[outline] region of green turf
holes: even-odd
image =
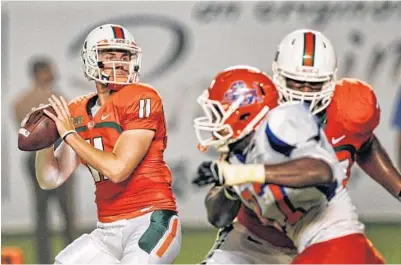
[[[372,241],[375,246],[381,253],[385,259],[387,263],[392,264],[401,264],[401,225],[399,224],[366,224],[366,231],[368,238]]]
[[[391,264],[397,263],[401,263],[401,226],[398,224],[367,224],[366,229],[367,235],[377,248],[383,255],[387,262]],[[182,263],[190,264],[197,263],[201,261],[212,245],[216,236],[216,230],[203,230],[187,229],[183,228],[183,238],[181,252],[175,263],[184,264]],[[32,236],[10,235],[2,235],[2,246],[18,246],[23,249],[25,262],[29,264],[36,263],[34,247],[34,241]],[[53,241],[53,245],[56,252],[62,249],[61,241],[59,236],[54,236]]]

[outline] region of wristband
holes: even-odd
[[[224,184],[230,186],[247,183],[252,182],[261,183],[265,183],[265,170],[263,164],[237,165],[228,164],[224,164],[223,167]]]
[[[71,134],[73,133],[77,133],[76,132],[75,130],[70,130],[66,132],[60,137],[64,140],[62,141],[65,141],[66,137]]]

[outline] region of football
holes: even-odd
[[[33,112],[29,117],[25,124],[19,129],[18,140],[18,148],[23,151],[36,151],[50,146],[55,143],[60,136],[59,135],[55,122],[42,111],[45,109],[55,114],[54,108],[49,105],[44,105]]]

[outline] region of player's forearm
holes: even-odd
[[[301,158],[284,163],[273,165],[265,165],[265,182],[272,184],[280,185],[292,188],[300,188],[314,186],[320,184],[325,184],[333,182],[333,173],[331,167],[324,161],[319,159],[311,158]]]
[[[74,171],[79,165],[80,161],[73,149],[70,146],[63,142],[59,143],[61,144],[56,144],[48,148],[43,149],[36,152],[35,168],[36,172],[36,177],[39,184],[42,189],[52,189],[56,188],[62,184],[71,176]],[[56,146],[56,149],[53,147]]]
[[[100,173],[108,177],[108,179],[115,183],[121,182],[125,180],[129,177],[132,172],[131,165],[129,167],[113,153],[104,151],[97,149],[87,142],[81,137],[75,133],[66,137],[67,142],[82,160],[83,160],[95,169]]]
[[[40,150],[36,152],[35,167],[36,178],[40,187],[43,189],[53,189],[59,186],[65,181],[62,175],[57,161],[54,155],[53,146]]]
[[[264,165],[260,164],[254,165],[229,165],[224,168],[224,175],[226,183],[229,185],[239,184],[249,182],[266,183],[280,185],[292,188],[299,188],[308,187],[320,184],[327,184],[333,182],[333,173],[331,168],[328,163],[320,159],[306,157],[297,159],[282,163],[270,165]]]
[[[292,188],[301,188],[314,186],[320,184],[325,184],[333,182],[333,173],[330,166],[322,160],[314,158],[302,158],[283,163],[274,165],[265,165],[265,182],[272,184],[280,185]]]
[[[226,193],[225,188],[221,186],[214,186],[208,193],[205,199],[205,204],[207,211],[208,221],[214,226],[218,228],[224,227],[232,223],[238,212],[240,208],[241,203],[238,197],[234,197],[234,194]]]
[[[375,180],[393,195],[397,198],[401,200],[401,176],[399,171],[395,167],[387,153],[378,140],[374,135],[371,143],[369,147],[362,152],[358,153],[357,160],[358,165],[372,178]]]

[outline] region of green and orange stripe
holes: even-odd
[[[307,66],[314,66],[315,52],[315,48],[316,36],[314,33],[310,32],[306,32],[305,34],[304,32],[304,49],[302,61],[302,65]]]
[[[120,27],[112,26],[113,34],[114,32],[114,37],[117,39],[125,39],[125,35],[123,29]]]

